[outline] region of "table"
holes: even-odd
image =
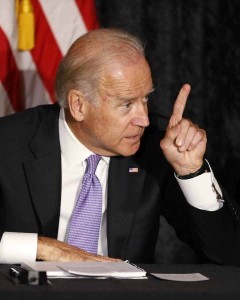
[[[124,279],[51,279],[52,286],[37,286],[15,285],[8,273],[10,265],[0,265],[0,299],[15,300],[21,299],[28,300],[48,299],[69,300],[80,300],[84,299],[91,300],[136,300],[176,300],[188,300],[224,299],[229,300],[240,299],[240,268],[236,267],[211,265],[140,265],[140,266],[149,272],[162,273],[192,273],[199,272],[211,279],[209,281],[193,282],[179,282],[162,280],[151,277],[147,279],[134,279],[130,280]]]

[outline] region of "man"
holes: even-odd
[[[208,257],[221,261],[213,246],[216,227],[201,235],[201,230],[212,225],[212,219],[208,218],[207,224],[201,221],[202,210],[211,211],[214,215],[221,211],[222,220],[228,223],[231,231],[233,221],[225,204],[223,209],[221,191],[203,158],[207,140],[205,131],[182,117],[190,88],[187,84],[183,86],[178,96],[165,136],[145,129],[149,124],[147,104],[149,95],[154,90],[149,66],[145,58],[142,45],[136,38],[120,30],[108,29],[98,29],[81,37],[72,45],[60,64],[56,80],[56,93],[58,104],[37,107],[0,119],[1,150],[0,179],[0,228],[2,236],[0,254],[1,262],[20,262],[24,260],[69,261],[129,259],[134,262],[152,262],[157,239],[160,213],[165,213],[171,219],[180,236],[186,236],[186,231],[181,232],[181,225],[187,220],[186,211],[180,208],[188,205],[185,199],[181,203],[181,192],[173,193],[178,187],[172,170],[166,162],[159,145],[161,139],[161,147],[166,158],[173,168],[182,190],[191,205],[196,223],[195,238],[201,237],[200,246]],[[80,189],[83,175],[86,168],[86,159],[93,154],[102,156],[95,172],[102,185],[102,210],[97,253],[95,254],[71,245],[68,241],[71,219]]]

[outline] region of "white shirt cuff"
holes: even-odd
[[[221,190],[216,180],[212,171],[198,176],[191,179],[183,180],[185,179],[180,179],[175,176],[186,199],[189,204],[194,207],[202,210],[211,211],[215,211],[220,209],[223,205],[224,200],[218,200],[216,191],[222,196]]]
[[[35,261],[36,259],[37,249],[38,235],[34,233],[23,233],[9,232],[5,232],[2,237],[0,245],[0,263],[12,264],[15,263],[20,263],[23,261]]]

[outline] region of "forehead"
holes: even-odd
[[[100,77],[99,84],[99,90],[101,94],[105,94],[110,96],[121,97],[126,96],[130,98],[143,96],[147,94],[152,91],[153,87],[151,73],[149,66],[147,62],[143,57],[136,62],[128,64],[114,63],[108,64]]]

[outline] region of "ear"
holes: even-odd
[[[83,106],[84,102],[84,98],[81,92],[77,90],[73,89],[69,91],[68,95],[68,99],[69,109],[72,116],[76,121],[81,121],[84,119]]]

